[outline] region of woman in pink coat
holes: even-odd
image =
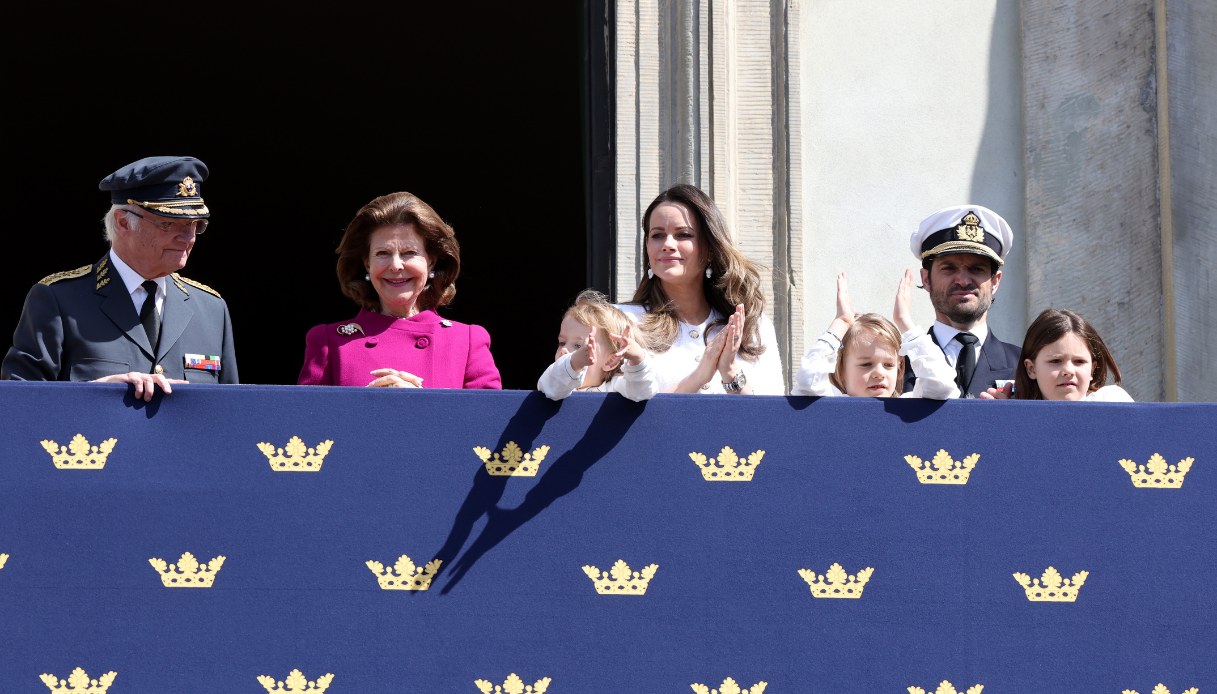
[[[297,382],[302,385],[336,385],[355,386],[501,389],[501,380],[489,348],[490,338],[485,328],[444,319],[434,311],[452,300],[460,265],[459,247],[452,230],[430,206],[410,193],[400,192],[376,198],[360,209],[347,227],[338,248],[337,272],[343,292],[362,308],[354,320],[317,326],[307,333],[304,364]]]

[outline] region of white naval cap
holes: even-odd
[[[954,253],[969,253],[987,256],[1001,265],[1013,242],[1012,230],[1006,221],[994,211],[980,205],[962,205],[942,209],[925,218],[910,238],[910,246],[914,256],[921,260],[933,258],[939,255]]]

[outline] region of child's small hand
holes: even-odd
[[[841,271],[836,277],[837,285],[837,291],[836,300],[837,312],[828,329],[838,338],[842,338],[847,330],[855,320],[855,314],[849,294],[846,273]]]
[[[980,392],[977,397],[981,399],[997,400],[1002,399],[1012,399],[1013,383],[1008,383],[999,388],[989,388],[985,391]]]
[[[915,328],[912,316],[911,301],[911,291],[913,284],[913,273],[911,269],[906,269],[899,283],[893,311],[893,321],[899,331],[903,333]]]
[[[571,360],[571,367],[577,371],[581,371],[591,365],[596,363],[598,358],[597,349],[597,327],[592,327],[583,345],[572,353]]]
[[[610,334],[610,338],[619,349],[615,352],[604,367],[605,371],[611,371],[615,369],[624,361],[632,366],[638,366],[645,358],[645,352],[632,336],[631,327],[628,323],[621,335]]]

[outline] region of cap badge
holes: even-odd
[[[190,176],[186,176],[179,185],[177,195],[181,197],[198,197],[198,189],[196,184]]]
[[[984,229],[980,225],[980,220],[975,213],[970,212],[963,217],[960,223],[956,228],[957,236],[957,240],[978,243],[984,243],[985,235]]]
[[[357,332],[361,334],[366,334],[363,329],[362,326],[353,322],[342,325],[337,328],[338,333],[344,336],[352,336]]]

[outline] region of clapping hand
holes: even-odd
[[[408,372],[390,368],[381,368],[370,371],[371,375],[377,377],[366,386],[368,387],[422,388],[423,379]]]
[[[845,333],[855,320],[855,314],[849,294],[846,273],[841,271],[836,277],[837,287],[836,305],[837,309],[836,315],[827,330],[833,334],[839,339],[843,338]]]
[[[577,372],[582,371],[589,366],[596,364],[599,358],[597,342],[598,330],[594,325],[586,338],[583,345],[571,353],[571,367]]]
[[[633,366],[640,364],[645,358],[645,351],[632,336],[632,326],[627,324],[622,334],[610,334],[610,338],[618,349],[610,358],[604,367],[605,372],[610,372],[617,368],[623,361]]]
[[[912,269],[906,269],[899,283],[893,311],[893,322],[901,333],[907,332],[915,327],[912,317],[911,300],[911,290],[914,282]]]

